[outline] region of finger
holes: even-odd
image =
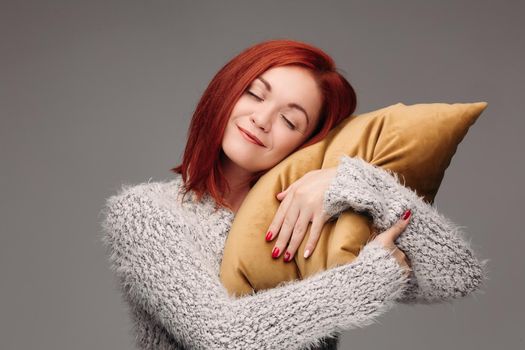
[[[288,209],[285,214],[281,227],[278,233],[278,238],[272,250],[272,258],[278,258],[286,247],[293,231],[294,227],[299,215],[299,209],[297,204],[290,204]],[[288,199],[292,197],[287,197]]]
[[[407,274],[408,275],[410,275],[412,272],[412,268],[407,258],[405,257],[407,256],[403,256],[403,260],[406,265],[404,266],[402,267],[404,267]]]
[[[392,245],[391,246],[391,250],[398,261],[403,261],[404,259],[404,255],[400,249],[394,244]]]
[[[286,250],[284,254],[284,261],[286,262],[291,261],[303,240],[309,223],[312,216],[313,215],[306,210],[301,210],[299,214],[298,218],[294,226],[290,241]]]
[[[410,219],[408,216],[406,220],[402,216],[393,226],[386,230],[382,233],[383,236],[387,236],[391,241],[395,241],[395,240],[405,229],[408,224]]]
[[[407,264],[410,268],[411,270],[412,266],[410,259],[408,259],[405,255],[405,260]]]
[[[386,231],[386,235],[384,235],[389,237],[387,238],[393,242],[394,242],[405,229],[407,223],[405,220],[399,219],[395,224]]]
[[[282,200],[289,192],[291,188],[295,183],[293,183],[290,185],[284,190],[277,194],[277,199]]]
[[[311,255],[314,250],[316,246],[322,231],[322,229],[326,221],[325,222],[320,218],[316,218],[314,217],[312,224],[310,228],[310,232],[308,240],[305,246],[304,257],[305,259],[309,257]]]
[[[367,243],[374,239],[378,235],[378,231],[377,229],[373,224],[370,228],[370,235],[367,240]]]
[[[270,241],[274,239],[279,233],[281,228],[288,208],[290,204],[290,198],[286,197],[280,204],[274,217],[270,225],[266,234],[266,241]]]

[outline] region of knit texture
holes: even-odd
[[[334,343],[343,331],[372,324],[398,301],[440,301],[467,295],[478,288],[484,277],[484,270],[455,226],[384,170],[348,157],[340,163],[336,177],[324,197],[325,210],[334,216],[350,207],[369,212],[377,222],[377,228],[388,228],[407,206],[413,209],[412,222],[398,239],[398,245],[411,260],[415,276],[409,279],[391,252],[374,241],[367,243],[352,263],[337,266],[299,281],[286,281],[276,287],[239,298],[231,298],[220,282],[219,273],[225,241],[235,215],[227,208],[216,209],[212,198],[208,194],[198,203],[192,192],[182,201],[182,179],[180,175],[168,182],[149,182],[133,185],[124,184],[116,194],[108,198],[103,209],[102,242],[106,248],[109,262],[133,321],[136,346],[142,349],[319,349],[328,338]]]
[[[413,212],[406,230],[395,240],[396,246],[400,248],[411,262],[413,271],[408,286],[403,295],[397,301],[408,304],[415,303],[427,304],[448,302],[459,297],[463,297],[479,289],[480,285],[488,279],[487,259],[480,261],[475,254],[471,244],[462,228],[440,213],[414,191],[404,185],[397,173],[371,164],[360,158],[343,155],[340,160],[336,176],[324,198],[324,208],[330,216],[335,217],[348,208],[371,215],[375,226],[380,233],[392,226],[408,208]]]

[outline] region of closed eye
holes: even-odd
[[[256,99],[260,101],[264,100],[250,91],[247,91],[247,93],[254,97]]]
[[[296,130],[297,128],[294,124],[287,119],[284,115],[281,115],[283,119],[288,126],[291,130]],[[247,90],[247,93],[252,96],[257,100],[259,101],[263,101],[263,99],[251,92],[252,91]]]
[[[296,128],[296,126],[292,123],[283,115],[281,115],[285,121],[288,125],[291,130],[295,130]]]

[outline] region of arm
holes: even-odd
[[[179,212],[162,207],[154,200],[156,184],[146,184],[127,188],[107,200],[102,225],[104,229],[103,243],[108,250],[111,267],[118,277],[123,291],[127,300],[150,313],[175,338],[180,339],[184,344],[196,349],[231,349],[296,348],[310,344],[318,344],[319,339],[327,335],[337,335],[343,330],[372,324],[377,317],[392,307],[407,285],[408,278],[391,253],[378,244],[368,244],[351,264],[337,266],[301,281],[288,281],[276,287],[236,299],[230,296],[204,258],[196,249],[190,237],[191,228]]]
[[[403,233],[397,238],[395,243],[406,255],[411,262],[413,273],[403,297],[396,301],[408,303],[415,302],[429,303],[446,301],[465,296],[476,290],[487,277],[486,260],[480,263],[465,238],[462,230],[420,197],[411,189],[402,185],[397,173],[371,164],[360,158],[343,155],[337,169],[336,177],[325,194],[324,205],[326,212],[331,216],[338,216],[342,211],[351,208],[358,212],[365,212],[371,215],[375,226],[381,232],[392,226],[403,212],[410,207],[412,211],[411,221]]]

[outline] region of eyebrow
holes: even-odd
[[[306,117],[307,123],[307,127],[309,123],[309,118],[308,114],[304,108],[300,105],[296,103],[289,103],[287,106],[291,108],[293,108],[303,112]],[[272,90],[270,83],[263,78],[261,77],[256,78],[261,81],[265,86],[270,93]]]

